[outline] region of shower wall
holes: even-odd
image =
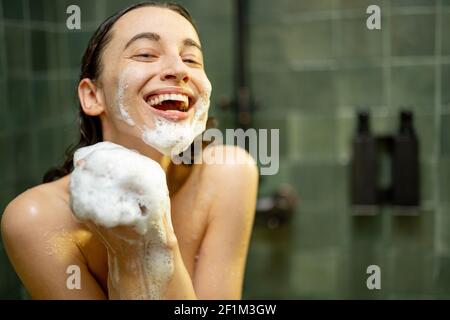
[[[286,1],[251,1],[251,39],[253,88],[260,107],[256,115],[258,126],[280,128],[282,163],[279,176],[267,178],[260,191],[265,194],[282,182],[292,184],[299,195],[299,206],[291,224],[277,230],[256,229],[250,254],[247,278],[247,297],[268,298],[274,296],[288,298],[436,298],[450,297],[449,234],[450,164],[449,160],[450,62],[450,1],[349,1]],[[392,134],[398,131],[399,110],[407,108],[414,112],[415,125],[420,142],[421,192],[422,204],[417,217],[401,216],[402,211],[389,207],[382,208],[377,216],[370,217],[353,217],[349,202],[349,182],[350,140],[355,129],[355,111],[361,109],[370,110],[373,132],[378,135]],[[367,7],[373,3],[381,7],[381,30],[370,30],[366,27]],[[366,285],[369,265],[379,265],[381,272],[381,290],[369,290]]]
[[[255,225],[249,253],[243,298],[450,298],[450,36],[450,0],[278,0],[249,0],[250,38],[249,42],[251,87],[257,107],[254,114],[255,128],[280,128],[280,169],[278,175],[261,177],[260,196],[270,195],[279,185],[290,184],[299,196],[299,205],[291,221],[275,229]],[[0,0],[0,149],[0,212],[14,196],[39,183],[45,170],[62,161],[65,148],[76,139],[76,102],[75,90],[81,56],[90,36],[101,21],[118,9],[136,1]],[[373,130],[377,135],[397,132],[399,109],[408,108],[414,111],[417,134],[420,140],[421,191],[422,205],[417,217],[400,217],[397,209],[385,207],[374,217],[352,217],[349,205],[349,182],[350,140],[354,131],[355,111],[362,108],[370,110]],[[217,117],[222,129],[234,127],[232,110],[220,108],[234,94],[234,1],[185,0],[180,2],[190,10],[197,22],[204,50],[206,69],[213,86],[212,115]],[[29,298],[9,263],[2,246],[0,246],[0,298]],[[81,8],[81,30],[67,30],[66,7],[75,3]],[[375,3],[381,8],[381,30],[368,30],[366,8]],[[367,290],[367,266],[376,264],[381,268],[381,290]]]

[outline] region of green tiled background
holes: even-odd
[[[428,0],[250,0],[250,80],[258,108],[255,114],[255,126],[262,128],[280,128],[280,171],[278,175],[261,179],[260,196],[268,195],[279,185],[286,183],[294,187],[300,199],[298,208],[290,224],[271,230],[259,226],[255,227],[249,254],[244,293],[246,298],[450,298],[450,36],[450,0]],[[0,91],[0,168],[0,213],[14,196],[39,183],[45,169],[61,162],[64,149],[76,136],[76,107],[75,90],[80,58],[90,36],[100,22],[116,10],[134,2],[114,0],[0,0]],[[418,217],[397,217],[395,208],[385,208],[375,217],[352,217],[348,202],[348,171],[351,136],[354,128],[355,110],[363,107],[371,110],[373,131],[380,134],[396,131],[399,109],[408,107],[414,110],[416,127],[421,145],[422,208]],[[219,101],[230,99],[233,93],[234,1],[185,0],[180,2],[190,9],[199,27],[206,58],[206,68],[213,85],[212,114],[220,119],[222,128],[233,127],[231,111],[219,108]],[[0,298],[27,298],[3,250],[0,245]],[[79,4],[82,14],[82,30],[70,31],[65,28],[66,9],[69,4]],[[382,272],[382,290],[372,292],[366,288],[366,267],[372,264],[380,265]],[[382,14],[382,30],[368,30],[365,25],[367,5],[379,4]]]

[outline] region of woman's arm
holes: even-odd
[[[67,209],[57,201],[55,195],[44,192],[37,187],[29,190],[22,194],[9,204],[2,215],[1,228],[4,247],[19,277],[33,299],[106,299],[105,295],[102,289],[87,267],[87,263],[76,243],[76,239],[87,234],[87,231],[79,228],[62,211]],[[77,282],[72,282],[70,276],[75,273],[69,266],[79,267],[79,288],[73,286]]]
[[[198,262],[194,276],[194,287],[199,299],[241,299],[245,266],[255,211],[258,181],[258,169],[254,161],[246,151],[240,148],[231,146],[216,146],[205,150],[205,157],[217,156],[222,152],[227,155],[226,163],[206,165],[208,185],[205,187],[214,190],[212,203],[209,212],[209,222],[204,239],[201,245]]]
[[[110,239],[106,241],[108,249],[109,268],[108,277],[108,289],[110,299],[195,299],[197,298],[188,272],[182,259],[179,247],[174,233],[167,227],[166,232],[168,241],[164,243],[153,243],[147,246],[142,242],[131,244],[124,242],[118,243],[117,239],[113,239],[119,234],[123,234],[124,228],[120,231],[108,229],[100,231],[103,235],[112,231],[115,235],[108,234],[105,238]],[[115,242],[111,246],[111,239]],[[125,230],[128,235],[130,230]]]

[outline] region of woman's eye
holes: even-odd
[[[184,62],[190,64],[200,65],[200,64],[197,60],[191,59],[183,59]]]
[[[138,60],[149,60],[157,58],[155,55],[146,53],[141,53],[143,54],[138,54],[134,55],[134,58]]]

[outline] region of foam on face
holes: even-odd
[[[192,118],[179,121],[171,121],[155,115],[155,128],[150,129],[145,126],[142,134],[142,138],[145,143],[153,147],[166,156],[175,156],[186,150],[191,144],[197,136],[205,130],[210,101],[211,91],[212,87],[207,77],[202,83],[202,89],[203,91],[197,100],[194,106],[194,114]]]
[[[170,214],[170,200],[164,171],[158,163],[136,152],[109,142],[101,142],[94,145],[78,149],[74,156],[75,168],[71,176],[70,186],[71,206],[73,213],[78,220],[107,228],[111,228],[119,226],[128,226],[134,229],[142,238],[139,248],[143,248],[135,261],[129,263],[138,264],[142,271],[139,286],[142,290],[137,290],[135,294],[127,295],[127,299],[144,297],[152,299],[160,299],[164,289],[172,275],[174,266],[172,252],[166,248],[167,236],[163,220],[165,219],[169,227],[173,231]],[[113,252],[108,249],[109,272],[109,280],[114,288],[120,288],[120,275],[121,271]],[[127,265],[126,269],[135,268],[131,265]]]
[[[116,106],[118,113],[117,115],[119,119],[121,119],[131,126],[134,126],[135,124],[134,120],[131,117],[128,112],[128,108],[125,105],[125,93],[126,89],[130,86],[126,83],[127,70],[125,70],[119,79],[118,87],[116,97]]]

